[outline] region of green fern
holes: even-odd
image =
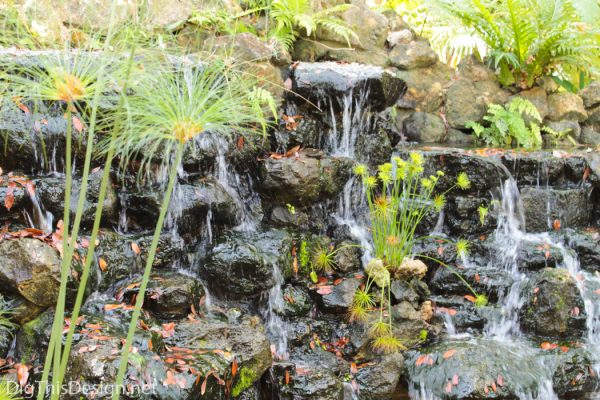
[[[255,86],[248,95],[251,106],[260,117],[263,133],[265,135],[268,125],[264,113],[264,109],[265,107],[270,111],[273,118],[277,123],[277,105],[276,101],[270,92],[265,89]]]
[[[513,145],[526,148],[536,148],[542,145],[541,131],[546,129],[541,127],[537,124],[543,121],[536,107],[529,101],[519,97],[515,97],[505,107],[495,104],[488,105],[488,113],[483,119],[488,122],[487,126],[471,121],[466,124],[467,127],[472,129],[475,136],[482,140],[488,145],[496,147],[512,146]],[[523,117],[528,117],[529,122]]]
[[[436,6],[460,21],[486,44],[488,50],[486,60],[491,67],[497,70],[501,83],[505,85],[516,84],[521,87],[531,87],[538,77],[547,75],[556,76],[567,82],[587,80],[591,77],[598,76],[600,61],[600,52],[597,45],[600,36],[598,24],[592,25],[583,23],[583,18],[579,13],[571,0],[469,0],[458,2],[443,0],[432,0]]]
[[[277,40],[287,49],[291,49],[295,40],[301,36],[311,37],[318,29],[323,29],[332,33],[342,38],[350,45],[350,38],[358,39],[356,33],[346,25],[344,21],[334,16],[346,10],[351,6],[347,4],[338,5],[316,12],[312,10],[312,5],[309,0],[273,0],[268,11],[270,17],[274,22],[274,27],[270,33],[271,37]]]

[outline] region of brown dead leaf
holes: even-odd
[[[141,253],[140,247],[139,247],[137,243],[133,242],[131,244],[131,248],[135,255],[140,255]]]
[[[106,272],[107,268],[107,262],[101,257],[99,257],[98,262],[99,267],[102,272]]]
[[[451,350],[448,350],[443,354],[443,358],[446,359],[450,358],[451,357],[455,354],[456,350],[454,349],[449,349]]]

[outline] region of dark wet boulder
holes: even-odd
[[[567,230],[565,233],[565,240],[576,252],[582,268],[591,272],[600,270],[600,233],[596,231],[579,231]]]
[[[337,196],[350,176],[352,163],[351,159],[340,157],[329,157],[316,150],[305,149],[295,156],[278,159],[268,158],[262,166],[262,178],[259,189],[262,198],[274,201],[279,204],[308,205],[316,201]]]
[[[272,231],[251,233],[230,232],[220,237],[206,258],[199,267],[199,275],[208,284],[209,292],[220,297],[239,300],[258,297],[275,284],[274,277],[274,268],[283,268],[291,263],[286,262],[291,246],[291,239],[285,231],[270,230]]]
[[[566,269],[558,268],[545,268],[538,272],[530,283],[524,289],[525,302],[519,313],[522,327],[526,331],[545,336],[560,337],[578,337],[586,330],[586,314],[583,300],[574,277]]]
[[[106,262],[106,269],[103,273],[103,278],[100,288],[105,289],[116,282],[143,270],[151,243],[152,235],[132,234],[120,234],[114,231],[102,230],[99,236],[99,243],[95,254]],[[176,267],[178,262],[182,259],[188,250],[183,240],[176,238],[169,232],[165,232],[159,237],[158,250],[152,267],[156,269],[163,269]]]
[[[452,325],[456,331],[448,333],[465,332],[481,332],[489,316],[490,307],[477,307],[463,296],[457,295],[437,295],[430,298],[434,306],[436,318],[441,322],[451,321]]]
[[[536,232],[547,231],[553,229],[556,221],[560,223],[558,226],[564,228],[586,227],[590,224],[592,210],[589,206],[589,198],[591,191],[591,187],[585,185],[578,188],[551,188],[525,187],[520,189],[525,215],[526,227],[528,232]]]
[[[491,339],[468,338],[468,339],[445,340],[417,351],[410,351],[405,355],[407,376],[412,385],[410,389],[412,393],[420,393],[434,398],[479,399],[493,398],[506,400],[529,394],[546,393],[544,385],[551,382],[552,377],[541,375],[547,370],[539,350],[532,347],[528,342],[512,341],[498,341]]]
[[[34,110],[32,104],[27,107],[27,113],[18,108],[15,102],[5,99],[0,105],[0,133],[3,138],[3,149],[0,153],[0,162],[5,170],[21,169],[28,173],[39,171],[62,170],[66,128],[67,124],[63,116],[64,112],[57,107],[46,108]],[[74,151],[77,151],[77,145],[75,145]]]
[[[458,190],[449,196],[444,216],[444,221],[452,233],[459,237],[464,236],[471,236],[478,235],[492,231],[497,227],[497,208],[491,205],[492,201],[491,197],[477,196],[473,195],[463,194]],[[485,207],[488,211],[482,223],[479,212],[479,207]]]
[[[298,96],[298,102],[303,98],[315,103],[321,102],[324,97],[330,99],[333,107],[339,110],[343,108],[342,97],[351,93],[353,98],[361,98],[366,92],[368,97],[362,100],[370,110],[380,111],[395,103],[405,89],[405,83],[393,74],[379,67],[361,64],[343,64],[331,62],[310,63],[301,62],[295,66],[292,72],[292,89]]]
[[[30,198],[27,193],[25,188],[17,184],[12,190],[14,201],[9,211],[4,204],[0,206],[0,219],[3,223],[7,223],[22,218],[23,212],[32,211]],[[4,182],[0,188],[0,199],[6,199],[10,190]]]
[[[64,176],[57,177],[47,176],[35,180],[37,188],[37,193],[42,205],[58,219],[62,219],[65,194],[65,180]],[[102,168],[91,172],[89,176],[86,199],[83,210],[82,217],[82,224],[89,227],[93,224],[103,172]],[[102,225],[107,226],[114,224],[118,221],[119,201],[114,185],[115,181],[111,174],[108,184],[104,202],[103,204]],[[76,179],[73,183],[73,188],[71,202],[71,217],[73,220],[77,210],[77,206],[81,184],[81,179]]]
[[[383,356],[379,359],[375,359],[370,362],[367,362],[365,367],[359,369],[354,379],[359,386],[358,395],[361,399],[370,400],[386,400],[392,398],[403,374],[403,365],[404,361],[403,356],[399,353],[392,354]]]
[[[149,280],[145,297],[143,308],[152,312],[158,317],[164,319],[170,319],[185,318],[191,311],[193,304],[198,309],[199,300],[204,295],[204,291],[201,282],[192,276],[186,275],[172,271],[162,271],[153,274]],[[139,291],[139,284],[141,281],[141,276],[137,276],[132,280],[123,281],[123,286],[118,291],[119,297],[129,303],[133,301],[133,296],[137,295]]]
[[[492,300],[496,299],[500,293],[505,293],[508,288],[512,285],[514,279],[509,272],[502,269],[491,269],[474,265],[467,268],[459,268],[453,267],[477,292],[485,294]],[[430,281],[429,286],[432,292],[438,294],[446,294],[463,295],[472,294],[470,290],[460,278],[451,270],[440,265],[434,272]]]
[[[38,315],[35,319],[23,324],[17,333],[15,344],[15,354],[18,359],[33,363],[37,362],[42,363],[44,362],[42,350],[47,349],[49,342],[54,316],[54,311],[50,309]]]
[[[410,282],[403,280],[393,280],[390,287],[390,290],[394,300],[397,302],[401,302],[405,301],[410,303],[414,305],[418,305],[420,298],[420,296],[418,292],[420,288],[415,288],[416,282],[421,282],[416,279]]]
[[[299,317],[307,315],[313,306],[313,302],[311,298],[304,288],[289,284],[283,287],[283,296],[284,300],[283,315],[287,317]]]
[[[600,388],[600,380],[596,372],[597,354],[593,354],[589,350],[573,348],[569,348],[567,351],[554,349],[554,357],[550,356],[545,358],[549,360],[549,364],[554,367],[553,384],[554,391],[562,398],[582,398],[591,393],[597,393]]]
[[[230,226],[236,225],[239,221],[241,213],[240,205],[223,186],[219,181],[212,177],[207,177],[178,185],[174,191],[171,202],[171,218],[182,235],[198,235],[206,224],[207,214],[211,212],[211,220],[215,225]],[[148,187],[132,188],[120,193],[126,204],[125,209],[129,225],[133,227],[139,226],[148,228],[154,226],[158,217],[162,201],[164,188],[159,185]]]
[[[356,291],[361,284],[360,280],[354,277],[350,277],[344,279],[337,284],[333,285],[330,293],[321,295],[320,294],[316,294],[320,307],[323,311],[338,314],[342,314],[347,313],[349,307],[352,303],[353,298]]]
[[[60,270],[61,260],[57,251],[53,248],[40,240],[32,238],[22,238],[18,239],[5,240],[0,243],[0,284],[2,288],[0,292],[8,294],[18,294],[30,302],[42,307],[46,307],[54,305],[58,297],[60,282]]]

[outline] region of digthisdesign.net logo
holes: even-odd
[[[156,394],[155,385],[139,385],[133,384],[121,385],[98,383],[99,384],[86,383],[82,383],[78,381],[71,381],[61,385],[59,393],[63,396],[80,396],[85,399],[102,398],[112,395],[115,391],[132,396],[149,395]],[[9,394],[21,396],[26,399],[30,399],[36,397],[38,388],[40,387],[40,380],[22,387],[17,382],[9,381],[6,384],[6,390]],[[49,395],[54,388],[50,382],[46,387],[46,393]]]

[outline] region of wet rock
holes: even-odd
[[[196,279],[190,276],[171,271],[167,271],[153,274],[148,283],[143,308],[151,311],[160,318],[165,319],[185,318],[191,311],[191,306],[198,303],[200,298],[204,295],[204,291],[200,282]],[[139,288],[140,276],[132,281],[127,281],[125,286],[119,290],[120,295],[130,303],[131,303],[133,296],[139,294]]]
[[[23,325],[17,333],[15,345],[15,355],[21,360],[27,360],[32,362],[36,360],[43,363],[43,353],[40,351],[47,349],[49,342],[54,315],[53,310],[47,310],[39,315],[37,318]]]
[[[19,218],[22,214],[23,211],[27,211],[31,210],[30,205],[31,203],[28,195],[25,188],[17,184],[12,192],[14,197],[14,201],[12,206],[9,211],[4,205],[0,207],[0,220],[8,222],[15,219]],[[4,183],[0,189],[0,199],[6,199],[6,196],[9,191],[8,187]]]
[[[392,154],[392,147],[388,133],[386,132],[386,128],[379,124],[378,123],[372,131],[364,134],[360,134],[357,139],[355,149],[356,155],[356,159],[369,164],[370,165],[379,165],[389,161]]]
[[[524,330],[540,335],[558,337],[574,337],[580,335],[585,329],[585,308],[575,280],[566,269],[559,269],[545,268],[536,274],[532,282],[525,289],[526,302],[520,312],[521,325]]]
[[[192,235],[199,234],[206,221],[209,210],[212,216],[211,221],[218,225],[229,226],[235,225],[238,221],[241,213],[240,206],[220,183],[214,177],[207,177],[193,181],[189,184],[180,184],[173,193],[172,206],[172,213],[176,220],[183,222],[178,224],[180,233]],[[125,194],[121,193],[121,196],[125,196],[127,203],[126,214],[129,219],[128,223],[134,226],[153,227],[158,217],[162,201],[164,188],[157,186],[128,189]]]
[[[5,240],[0,244],[0,281],[2,293],[17,293],[32,303],[41,307],[47,307],[55,304],[58,296],[60,281],[60,267],[61,261],[57,251],[45,243],[37,239],[29,238]]]
[[[530,348],[528,343],[472,338],[468,339],[446,340],[418,351],[411,351],[405,355],[407,374],[413,390],[439,398],[474,399],[483,399],[492,397],[500,399],[510,399],[517,398],[524,393],[538,393],[542,384],[541,371],[545,371],[545,366],[540,358],[539,349]]]
[[[574,120],[580,122],[587,120],[587,113],[584,106],[582,98],[575,94],[565,91],[552,94],[548,96],[548,105],[549,109],[547,118],[552,121],[569,120]]]
[[[491,204],[491,198],[468,195],[457,195],[448,199],[445,215],[445,222],[452,232],[458,236],[467,235],[474,235],[489,232],[496,228],[497,222],[497,211]],[[480,206],[488,207],[488,213],[482,225],[478,210]]]
[[[405,82],[407,86],[406,93],[398,99],[397,106],[401,108],[412,109],[419,111],[433,113],[439,110],[443,103],[445,86],[449,83],[453,72],[448,66],[442,63],[438,63],[431,67],[411,70],[401,70],[397,72],[397,76]]]
[[[517,256],[516,260],[521,270],[526,270],[533,271],[545,268],[553,268],[564,261],[560,249],[543,242],[538,243],[526,242],[522,242],[517,250]]]
[[[457,80],[450,85],[446,93],[446,113],[448,124],[452,127],[458,129],[466,129],[465,124],[469,121],[481,122],[483,117],[487,112],[488,104],[503,104],[508,100],[509,96],[507,92],[501,88],[497,82],[485,80],[472,82],[467,80]]]
[[[100,287],[104,289],[116,282],[125,278],[129,278],[132,273],[141,272],[144,268],[150,246],[152,239],[152,235],[127,234],[123,235],[112,231],[101,231],[99,238],[99,245],[97,246],[96,255],[104,259],[107,265],[107,269],[103,274],[103,280]],[[182,240],[174,238],[172,234],[165,232],[159,238],[158,250],[153,264],[153,268],[158,269],[163,269],[169,267],[176,267],[178,262],[186,254],[186,249]],[[137,254],[137,248],[139,248],[139,254]]]
[[[497,298],[499,293],[505,293],[512,284],[513,279],[508,271],[500,270],[493,270],[478,266],[474,266],[469,268],[456,269],[471,286],[479,293],[487,294],[488,298],[492,301]],[[459,277],[447,268],[440,266],[434,272],[429,284],[431,291],[437,294],[450,294],[463,296],[467,294],[472,294],[470,290]]]
[[[414,36],[412,32],[408,29],[403,29],[399,31],[395,31],[388,33],[386,41],[387,45],[392,49],[396,46],[400,44],[408,44],[413,40]]]
[[[593,108],[588,110],[588,118],[585,123],[592,125],[596,125],[600,124],[600,106],[597,106]]]
[[[392,49],[389,55],[391,65],[400,69],[405,70],[428,67],[434,65],[438,60],[437,54],[431,49],[428,41],[424,40],[419,40],[406,43],[397,43]]]
[[[566,171],[565,168],[566,164],[563,158],[553,156],[549,156],[548,152],[539,151],[541,152],[532,152],[525,154],[518,154],[510,152],[504,153],[501,158],[502,162],[513,176],[519,187],[530,185],[531,186],[537,186],[543,183],[549,185],[557,185],[565,183],[563,179]],[[577,177],[577,184],[581,177]]]
[[[555,371],[553,377],[553,386],[556,393],[563,398],[583,398],[590,393],[596,393],[600,387],[600,381],[594,370],[594,364],[595,356],[585,349],[578,349],[572,348],[567,352],[562,352],[550,360],[550,365],[555,366]]]
[[[45,208],[56,216],[62,216],[65,194],[65,181],[64,177],[46,177],[36,180],[37,193],[41,201]],[[82,217],[82,223],[86,226],[91,226],[94,220],[101,182],[103,173],[102,169],[91,171],[89,176],[86,199],[83,210]],[[103,212],[102,216],[103,226],[109,225],[118,221],[118,199],[116,191],[114,187],[115,180],[111,177],[108,182],[107,190],[103,206]],[[73,195],[71,199],[71,218],[73,219],[77,210],[77,206],[81,184],[81,179],[73,181]]]
[[[302,204],[307,205],[319,200],[329,197],[337,196],[350,176],[352,161],[346,158],[327,157],[318,151],[305,149],[299,153],[298,157],[293,157],[278,159],[266,159],[261,170],[263,178],[260,184],[260,191],[263,198],[270,199],[281,204]]]
[[[591,216],[591,211],[587,205],[590,192],[590,187],[584,187],[573,189],[544,188],[530,187],[525,187],[521,189],[521,199],[523,203],[525,214],[526,227],[529,232],[537,232],[546,231],[552,229],[555,220],[560,221],[560,226],[564,228],[569,227],[577,227],[588,226]]]
[[[420,297],[416,290],[413,287],[413,282],[419,282],[419,280],[415,280],[408,282],[405,280],[393,280],[390,287],[391,293],[393,297],[397,302],[401,302],[405,301],[410,303],[413,305],[418,305]]]
[[[591,108],[596,106],[600,104],[600,82],[595,81],[590,83],[587,87],[582,90],[579,94],[582,98],[583,101],[586,108]]]
[[[359,271],[361,267],[361,251],[355,243],[348,241],[343,241],[337,245],[338,250],[335,255],[335,270],[341,273],[347,273]]]
[[[17,294],[13,294],[4,297],[10,301],[11,313],[11,320],[20,325],[25,324],[37,318],[47,307],[37,305],[27,300],[23,297]]]
[[[220,237],[215,245],[199,268],[199,273],[202,279],[209,284],[209,291],[216,296],[238,300],[258,297],[275,284],[273,274],[274,268],[280,268],[287,265],[291,265],[291,261],[286,264],[286,258],[291,248],[291,240],[286,232],[273,230],[268,232],[246,233],[230,232]]]
[[[439,180],[438,186],[440,189],[444,188],[448,188],[454,184],[458,173],[462,172],[466,172],[471,182],[471,192],[475,191],[480,194],[487,193],[488,189],[496,188],[508,176],[499,161],[493,158],[480,156],[469,154],[463,150],[449,148],[445,149],[426,150],[420,151],[423,155],[425,160],[425,171],[426,175],[435,174],[437,170],[442,170],[446,175]],[[403,158],[407,158],[407,151],[399,153]],[[464,194],[465,192],[457,190],[453,193],[460,194]]]
[[[269,224],[275,227],[280,228],[284,228],[288,227],[299,228],[305,227],[309,225],[309,215],[305,212],[298,209],[294,209],[294,213],[292,214],[287,206],[276,205],[271,211],[269,215]]]
[[[324,295],[319,295],[317,294],[320,305],[323,311],[333,313],[338,313],[342,314],[347,312],[348,308],[352,303],[353,298],[356,291],[361,284],[361,280],[353,277],[344,279],[341,283],[333,286],[331,293]]]
[[[308,293],[303,288],[288,284],[283,288],[284,306],[283,312],[286,317],[299,317],[307,315],[310,310],[311,310],[313,303]]]
[[[364,99],[365,103],[370,110],[380,111],[395,103],[405,89],[405,85],[403,81],[392,74],[378,67],[358,64],[340,64],[331,62],[313,63],[306,63],[302,62],[297,65],[293,71],[293,91],[304,98],[314,102],[320,102],[324,96],[334,100],[352,91],[353,97],[363,96],[361,94],[368,93],[368,98]],[[342,105],[334,101],[332,105],[340,110]]]
[[[579,231],[567,230],[565,233],[565,240],[576,252],[582,268],[591,272],[598,271],[600,270],[600,234],[596,231]]]
[[[277,382],[270,383],[275,389],[279,399],[284,400],[299,400],[304,399],[317,400],[342,400],[344,397],[344,392],[343,385],[340,379],[330,370],[317,364],[310,364],[305,366],[291,364],[275,364],[273,374]],[[285,371],[287,370],[293,378],[289,384],[285,384]],[[298,373],[298,368],[301,368],[302,374]]]
[[[487,320],[489,307],[475,307],[473,303],[465,299],[464,296],[450,295],[444,295],[442,296],[432,296],[431,300],[435,306],[435,316],[441,320],[450,319],[457,332],[468,332],[472,333],[481,332],[483,329]],[[450,311],[454,315],[449,315]]]
[[[386,400],[392,398],[395,392],[402,375],[404,359],[400,353],[393,353],[395,354],[386,355],[379,359],[367,364],[366,367],[359,369],[355,379],[359,387],[359,395],[361,399],[370,400]]]
[[[439,117],[435,115],[423,112],[413,112],[408,118],[403,121],[403,132],[409,141],[415,141],[421,143],[440,143],[444,141],[446,134],[446,127],[443,120]]]

